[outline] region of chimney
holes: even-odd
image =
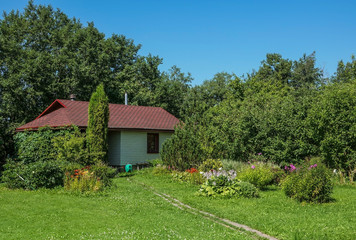
[[[128,105],[128,97],[126,91],[125,94],[125,105]]]
[[[70,94],[70,99],[71,101],[75,101],[76,99],[76,95],[74,94]]]

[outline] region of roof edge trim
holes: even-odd
[[[56,102],[57,103],[61,105],[62,107],[67,108],[59,99],[56,99],[53,103],[42,112],[36,119],[40,118],[41,117],[47,113],[53,106]]]

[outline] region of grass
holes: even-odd
[[[143,182],[154,187],[159,191],[169,194],[189,205],[212,213],[219,216],[244,224],[280,239],[355,239],[356,233],[356,187],[348,185],[342,186],[335,186],[333,196],[335,201],[325,204],[303,204],[286,197],[283,192],[275,187],[261,193],[261,197],[257,199],[214,199],[193,195],[200,187],[184,183],[172,182],[169,176],[153,176],[150,174],[141,174],[135,176],[135,180]]]
[[[325,204],[302,204],[287,198],[278,188],[271,188],[267,191],[261,192],[260,199],[213,199],[194,195],[199,186],[182,183],[173,182],[169,176],[153,176],[148,169],[131,177],[129,182],[126,177],[115,179],[117,187],[103,195],[85,196],[67,194],[62,190],[43,190],[33,191],[0,189],[0,239],[254,239],[252,235],[246,232],[234,231],[201,217],[181,210],[174,207],[149,191],[142,187],[141,183],[154,187],[157,191],[168,194],[193,207],[210,212],[216,215],[244,224],[280,239],[353,239],[356,234],[356,186],[336,186],[333,195],[336,201]]]
[[[112,190],[105,195],[99,195],[87,197],[67,194],[61,190],[45,190],[33,191],[0,189],[0,239],[251,239],[251,235],[244,232],[237,232],[198,216],[183,211],[174,207],[141,186],[132,182],[127,181],[126,178],[119,178],[114,180],[118,187]]]

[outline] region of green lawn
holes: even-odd
[[[117,188],[102,196],[96,196],[86,197],[66,194],[60,190],[40,191],[8,190],[0,187],[0,239],[185,239],[252,239],[256,237],[244,231],[235,231],[224,227],[200,216],[183,211],[171,205],[143,187],[142,183],[154,187],[159,193],[166,193],[198,209],[208,211],[216,215],[244,224],[281,239],[353,239],[356,234],[356,188],[349,186],[336,187],[333,195],[335,202],[319,205],[303,205],[285,197],[280,190],[274,189],[261,193],[261,199],[211,199],[194,195],[199,186],[172,182],[168,176],[152,176],[148,170],[143,174],[137,174],[128,180],[124,178],[115,179]]]
[[[84,197],[67,194],[57,190],[49,191],[38,191],[8,190],[0,187],[0,239],[252,239],[250,234],[244,232],[234,231],[201,217],[183,211],[171,205],[141,186],[128,181],[124,178],[115,179],[118,188],[104,196]]]
[[[171,177],[163,176],[158,177],[147,174],[135,175],[135,180],[139,182],[143,182],[154,187],[159,191],[172,195],[181,201],[192,206],[212,213],[221,217],[227,218],[233,221],[244,224],[280,239],[355,239],[356,233],[356,186],[336,186],[332,196],[336,201],[325,204],[302,204],[286,197],[282,191],[276,188],[261,192],[261,197],[258,199],[214,199],[193,195],[200,187],[184,183],[172,182]]]

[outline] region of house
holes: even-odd
[[[109,147],[108,154],[109,164],[113,166],[120,166],[130,164],[134,165],[144,163],[148,160],[159,158],[159,152],[164,141],[171,136],[174,131],[174,127],[179,121],[176,117],[159,107],[136,106],[115,104],[109,104],[110,116],[108,126],[108,141]],[[89,102],[82,101],[57,99],[43,112],[34,120],[16,129],[16,131],[32,130],[36,130],[41,127],[48,126],[53,128],[71,125],[75,125],[82,129],[86,129],[88,121],[88,110]]]

